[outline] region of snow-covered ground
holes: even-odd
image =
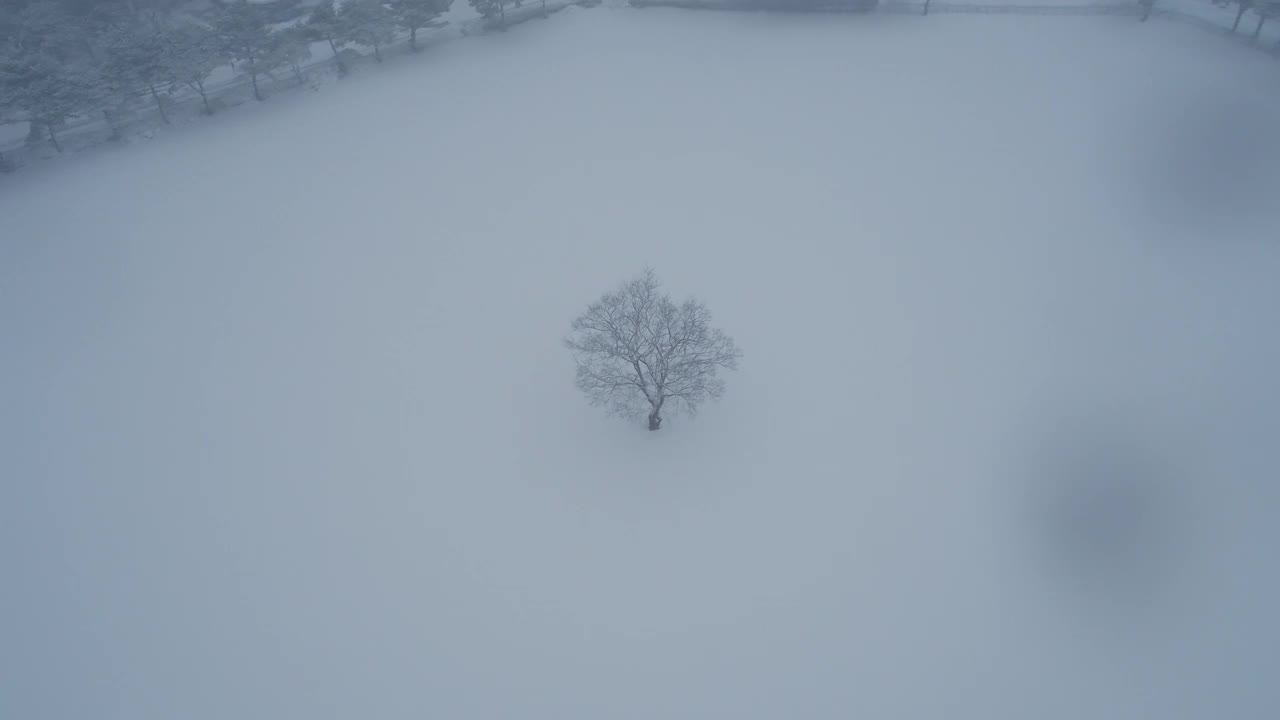
[[[0,718],[1268,718],[1280,711],[1276,510],[1280,472],[1280,272],[1276,71],[1270,59],[1181,24],[1109,18],[821,17],[598,8],[434,48],[431,63],[398,63],[298,101],[226,115],[200,128],[0,180]],[[651,264],[675,293],[702,297],[746,352],[722,402],[655,432],[604,417],[577,394],[561,338],[586,303]]]

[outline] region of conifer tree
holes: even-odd
[[[393,41],[396,24],[396,18],[382,0],[346,0],[341,7],[338,17],[346,38],[352,42],[373,48],[376,62],[382,62],[381,48]]]
[[[412,51],[418,51],[417,37],[418,31],[427,28],[441,27],[445,24],[437,19],[440,15],[448,11],[452,4],[452,0],[398,0],[391,6],[397,26],[408,31],[410,35],[410,46]]]

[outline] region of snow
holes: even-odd
[[[0,148],[4,148],[8,145],[16,143],[24,139],[29,134],[29,124],[26,122],[14,123],[0,124]]]
[[[1274,718],[1278,583],[1275,571],[1280,277],[1276,70],[1268,58],[1184,24],[1111,18],[786,16],[597,8],[437,47],[289,102],[278,99],[140,144],[0,177],[0,570],[0,718],[849,718]],[[650,264],[675,295],[697,294],[746,353],[723,401],[655,432],[604,417],[577,394],[562,336],[587,303]]]

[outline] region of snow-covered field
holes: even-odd
[[[1100,18],[782,16],[597,8],[447,45],[317,93],[223,116],[194,130],[0,178],[0,718],[701,718],[1267,718],[1280,712],[1276,510],[1280,494],[1280,271],[1276,67],[1265,57],[1181,24]],[[575,313],[649,264],[676,294],[702,297],[746,352],[722,402],[655,432],[604,417],[577,394],[562,339]]]

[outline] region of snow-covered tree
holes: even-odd
[[[205,114],[212,114],[213,108],[209,100],[205,84],[206,80],[214,70],[228,61],[226,50],[218,35],[210,28],[195,24],[185,24],[172,29],[168,34],[169,48],[167,60],[172,78],[200,95]]]
[[[243,63],[244,69],[250,76],[255,99],[261,101],[263,97],[259,85],[259,76],[278,66],[279,58],[272,53],[274,40],[259,6],[242,0],[221,5],[214,16],[214,29],[220,40],[221,46],[228,56]]]
[[[96,74],[86,67],[73,68],[65,66],[46,56],[0,58],[0,104],[17,109],[31,122],[34,128],[43,128],[56,150],[61,152],[63,148],[57,134],[58,130],[70,117],[95,112],[100,100],[100,89]]]
[[[345,37],[351,42],[373,48],[376,62],[382,62],[381,48],[387,45],[393,40],[396,27],[396,17],[382,0],[345,0],[339,11],[338,16]]]
[[[18,122],[29,119],[28,109],[25,105],[25,94],[19,90],[25,77],[25,65],[8,46],[8,38],[0,38],[5,44],[0,46],[0,124]]]
[[[301,68],[312,56],[310,39],[302,28],[291,28],[277,34],[275,52],[282,64],[287,65],[300,85],[306,83]]]
[[[391,6],[397,26],[409,32],[411,51],[418,51],[417,38],[418,31],[427,28],[442,27],[445,23],[438,20],[439,16],[449,10],[453,0],[396,0]]]
[[[162,120],[166,125],[170,122],[161,93],[174,81],[169,58],[171,46],[160,27],[147,22],[135,22],[112,27],[103,40],[106,53],[105,74],[116,82],[121,90],[127,93],[135,90],[148,93],[155,102]]]
[[[732,339],[719,329],[710,328],[711,313],[704,304],[690,298],[679,305],[664,292],[652,269],[589,306],[586,312],[572,323],[572,333],[564,343],[573,352],[577,366],[576,384],[594,404],[607,406],[612,413],[635,418],[647,414],[649,431],[660,429],[663,409],[671,408],[693,414],[704,400],[720,398],[725,384],[718,376],[719,369],[735,369],[742,354]]]
[[[54,0],[37,0],[23,5],[19,3],[10,16],[11,42],[25,52],[36,52],[63,62],[71,62],[84,59],[89,49],[88,39],[91,34],[87,29],[83,18],[69,14],[61,3]]]
[[[57,132],[69,117],[95,112],[101,100],[101,83],[97,69],[90,60],[82,26],[58,4],[49,0],[38,0],[6,15],[3,44],[0,48],[0,113],[12,119],[23,119],[30,122],[32,140],[47,137],[58,151],[63,150]]]
[[[323,40],[327,42],[333,54],[339,73],[344,74],[348,71],[339,50],[348,42],[344,32],[343,27],[334,8],[333,0],[322,0],[316,6],[303,26],[310,37],[316,40]]]
[[[8,90],[11,81],[8,74],[11,70],[12,56],[17,54],[15,37],[16,23],[11,10],[4,5],[0,5],[0,124],[11,122],[21,113],[21,109],[14,105],[15,97],[10,94]]]
[[[501,25],[505,26],[506,22],[505,13],[506,8],[512,6],[519,7],[521,4],[521,0],[468,0],[469,4],[480,14],[487,19],[492,19],[497,18]]]

